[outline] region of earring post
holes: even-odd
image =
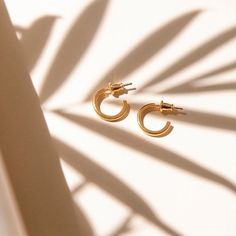
[[[132,85],[132,82],[127,83],[123,84],[123,86],[127,86]]]
[[[129,88],[131,89],[127,89],[127,91],[132,91],[137,89],[135,88]]]
[[[174,109],[181,110],[185,110],[183,108],[179,107],[174,107]]]

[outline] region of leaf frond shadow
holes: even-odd
[[[100,79],[98,81],[91,90],[89,94],[84,101],[90,100],[92,95],[95,91],[97,87],[102,87],[108,84],[112,79],[115,75],[120,81],[130,74],[145,63],[166,46],[179,34],[184,30],[187,26],[202,10],[194,10],[194,11],[187,13],[176,18],[172,20],[160,28],[155,31],[144,39],[129,52],[124,56],[120,60],[116,65],[112,68]]]
[[[126,234],[132,231],[131,225],[130,227],[129,225],[133,217],[133,214],[132,214],[128,216],[122,223],[114,232],[109,235],[110,236],[119,236],[123,234]]]
[[[177,86],[177,87],[173,89],[167,90],[164,92],[159,93],[162,94],[164,93],[167,94],[184,93],[195,93],[208,92],[221,91],[225,91],[236,90],[236,83],[225,83],[221,84],[222,83],[218,84],[203,86],[197,86],[189,84],[184,84],[181,86]]]
[[[135,213],[139,214],[169,234],[173,236],[181,235],[176,231],[159,219],[156,215],[144,200],[132,190],[124,183],[107,170],[97,164],[85,156],[81,153],[55,138],[53,139],[55,146],[59,153],[62,159],[83,175],[89,181],[95,184],[113,196],[118,200],[122,202],[127,206],[131,208]]]
[[[98,0],[92,2],[77,19],[70,29],[58,51],[52,64],[44,80],[45,80],[39,95],[40,99],[42,103],[44,102],[64,83],[87,50],[93,39],[99,27],[104,15],[104,13],[108,3],[108,0]]]
[[[55,20],[59,17],[53,16],[43,16],[35,21],[29,28],[23,28],[19,26],[15,26],[16,31],[20,33],[21,37],[20,41],[22,44],[26,61],[26,65],[28,70],[31,71],[34,67],[40,56],[47,42],[53,26],[55,22]]]
[[[218,114],[215,114],[207,112],[202,112],[189,109],[183,109],[186,113],[186,115],[182,116],[172,116],[174,120],[177,120],[185,123],[189,123],[197,125],[215,128],[225,130],[232,131],[236,131],[236,118],[231,117]],[[132,105],[133,110],[137,111],[141,106],[143,104],[133,102],[129,103]]]
[[[161,91],[162,94],[186,93],[205,92],[210,91],[229,90],[233,90],[236,89],[234,83],[230,84],[230,83],[221,84],[205,86],[200,87],[196,87],[195,84],[197,82],[213,76],[216,76],[225,72],[227,72],[231,70],[236,69],[236,62],[231,62],[220,67],[206,72],[199,75],[193,78],[187,80],[187,82],[181,84],[169,89]],[[210,79],[214,81],[214,77]]]
[[[95,120],[81,115],[76,115],[68,113],[61,111],[57,111],[56,114],[60,115],[65,118],[73,122],[83,126],[91,130],[116,142],[145,154],[156,160],[158,160],[191,174],[220,185],[235,193],[236,191],[236,185],[224,177],[204,167],[170,151],[148,142],[145,140],[136,136],[130,132],[117,128],[113,128]]]
[[[158,75],[154,77],[142,87],[141,91],[162,81],[176,74],[185,69],[191,65],[202,59],[211,53],[225,44],[231,40],[236,37],[236,26],[225,31],[214,37],[206,42],[205,42],[185,55],[181,58],[178,59],[178,60],[168,67]]]
[[[75,212],[78,220],[79,228],[80,230],[79,235],[94,236],[95,236],[95,234],[91,226],[91,225],[88,220],[84,213],[80,208],[77,203],[76,205],[75,203]]]

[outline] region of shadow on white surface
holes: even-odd
[[[186,155],[181,155],[160,145],[141,137],[133,132],[125,130],[121,127],[113,127],[95,119],[92,114],[84,115],[71,112],[71,106],[53,109],[49,109],[45,105],[45,112],[53,113],[68,121],[85,128],[120,145],[125,148],[133,149],[135,159],[135,151],[146,157],[150,157],[194,176],[216,184],[235,194],[236,190],[235,183],[228,178],[214,170],[196,162]],[[170,235],[183,235],[181,227],[176,228],[167,222],[135,191],[111,172],[92,160],[90,156],[84,154],[55,137],[55,143],[58,151],[63,160],[84,176],[87,182],[80,188],[84,188],[90,181],[132,210],[131,213],[120,228],[116,230],[109,236],[129,235],[129,225],[133,217],[138,214]],[[39,96],[43,106],[68,80],[72,72],[81,61],[91,45],[98,31],[106,11],[108,0],[92,1],[77,18],[64,38],[63,42],[59,47],[43,81]],[[180,15],[168,22],[146,37],[141,40],[111,68],[106,71],[103,76],[94,81],[90,81],[90,90],[83,101],[78,101],[77,106],[88,106],[94,92],[108,83],[114,75],[121,81],[133,73],[172,43],[175,39],[187,26],[191,28],[191,23],[202,11],[197,9]],[[197,46],[184,55],[179,55],[178,60],[168,64],[166,68],[152,78],[142,82],[142,86],[136,92],[144,95],[156,95],[155,87],[161,82],[185,70],[189,67],[198,62],[236,37],[236,27],[231,27]],[[49,16],[43,16],[32,24],[29,28],[16,27],[17,32],[21,34],[21,41],[26,54],[29,69],[33,69],[43,50],[57,17]],[[221,67],[200,73],[184,82],[157,93],[163,95],[190,94],[205,93],[215,91],[234,91],[236,87],[234,82],[225,83],[202,86],[196,86],[196,82],[228,72],[236,68],[236,63],[234,61],[227,63],[222,63]],[[197,125],[202,127],[219,129],[225,131],[236,131],[236,117],[191,109],[186,109],[186,116],[172,116],[173,120],[192,125]],[[87,235],[96,235],[95,231],[81,211],[79,212],[80,218],[83,222]],[[138,100],[133,99],[130,103],[132,108],[130,113],[135,113],[143,104]],[[35,47],[34,40],[38,42]],[[81,140],[83,135],[81,132]]]

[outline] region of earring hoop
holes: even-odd
[[[158,130],[151,130],[145,127],[144,122],[144,117],[149,113],[153,111],[158,111],[162,113],[166,111],[183,110],[183,108],[177,107],[176,107],[172,104],[164,103],[162,100],[160,104],[151,103],[146,105],[145,105],[138,111],[137,118],[138,123],[141,129],[148,135],[154,137],[161,137],[165,136],[169,134],[173,128],[170,121],[167,121],[165,125],[162,129]]]
[[[125,87],[129,85],[132,85],[132,83],[125,83],[127,84],[121,83],[109,83],[107,87],[97,91],[94,95],[92,101],[95,112],[104,120],[106,121],[113,122],[120,121],[126,118],[129,113],[130,109],[130,107],[126,100],[123,100],[123,105],[121,110],[118,114],[114,115],[110,115],[104,114],[101,110],[101,104],[105,98],[106,98],[110,95],[111,95],[117,98],[122,95],[126,93],[127,95],[128,91],[135,90],[135,88],[126,89]]]

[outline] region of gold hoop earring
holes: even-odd
[[[106,121],[113,122],[119,121],[125,119],[129,113],[130,107],[126,100],[123,100],[123,106],[121,110],[118,114],[114,115],[108,115],[101,112],[101,105],[102,101],[110,95],[111,95],[117,98],[122,95],[126,93],[127,95],[128,91],[135,90],[135,88],[126,89],[125,87],[129,85],[132,85],[132,83],[125,83],[127,84],[121,83],[109,83],[107,87],[100,90],[95,93],[92,101],[95,112],[104,120]]]
[[[145,127],[144,122],[144,118],[146,115],[147,114],[153,111],[158,111],[162,113],[166,112],[164,111],[170,112],[170,111],[172,112],[176,110],[183,110],[183,108],[177,107],[176,107],[172,104],[164,103],[162,100],[159,106],[159,104],[151,103],[144,106],[138,111],[137,117],[138,123],[140,127],[147,135],[155,137],[161,137],[165,136],[170,133],[173,128],[170,121],[167,121],[165,125],[162,129],[155,131],[149,129]]]

